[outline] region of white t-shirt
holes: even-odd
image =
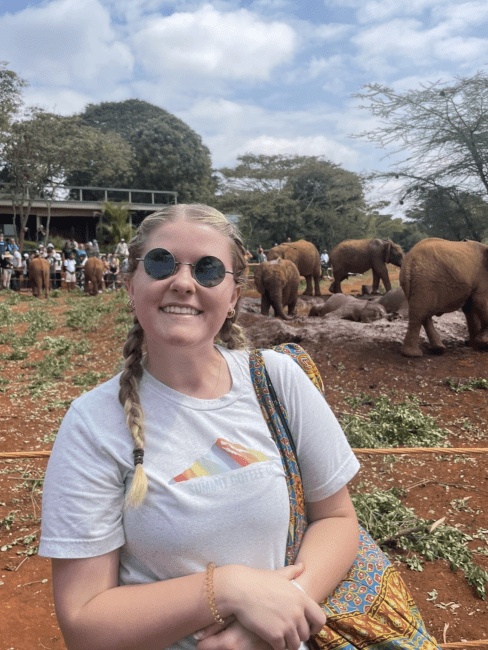
[[[123,510],[123,499],[134,475],[133,444],[118,397],[119,376],[74,400],[59,430],[46,473],[43,492],[42,529],[39,555],[58,558],[82,558],[100,555],[121,547],[119,584],[145,583],[201,572],[211,560],[218,565],[235,563],[261,568],[277,569],[284,565],[289,518],[289,499],[280,457],[263,416],[250,378],[248,352],[220,349],[230,369],[233,384],[229,393],[218,399],[206,400],[190,397],[172,390],[144,371],[139,392],[144,415],[145,439],[144,469],[148,479],[148,493],[140,508]],[[299,366],[289,356],[266,350],[264,357],[274,388],[286,406],[298,456],[307,501],[317,501],[338,492],[355,474],[360,467],[339,425],[322,396]],[[194,647],[196,641],[189,637],[172,646],[181,650]]]

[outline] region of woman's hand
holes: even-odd
[[[298,650],[300,643],[319,631],[325,623],[326,617],[320,606],[289,581],[298,576],[303,570],[303,565],[299,564],[275,571],[251,568],[239,565],[227,565],[216,570],[214,574],[214,582],[218,609],[228,614],[232,613],[243,627],[258,636],[275,650]]]
[[[220,631],[214,631],[213,626],[209,626],[203,633],[203,638],[196,644],[196,650],[272,650],[271,646],[254,633],[248,630],[232,617],[232,622],[224,629],[220,626]]]

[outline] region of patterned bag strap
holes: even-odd
[[[307,523],[303,487],[296,455],[295,445],[289,428],[287,414],[276,393],[266,370],[261,350],[255,349],[249,354],[250,373],[263,416],[268,426],[274,441],[280,452],[281,459],[286,478],[290,504],[290,519],[286,555],[286,565],[293,563],[298,553],[303,535],[307,527]],[[275,346],[274,350],[288,354],[296,361],[298,356],[308,359],[307,364],[308,369],[315,369],[316,376],[321,379],[314,363],[304,350],[295,344],[288,344],[281,346]],[[320,379],[320,384],[323,391],[323,385]]]

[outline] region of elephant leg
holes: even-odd
[[[372,269],[373,271],[373,293],[378,293],[380,280],[382,281],[386,292],[391,291],[391,283],[389,279],[388,269],[385,264],[381,266],[378,266]]]
[[[401,352],[404,356],[411,357],[422,357],[423,354],[418,345],[421,326],[422,326],[422,322],[418,319],[409,316],[409,321]]]
[[[433,322],[432,317],[427,317],[423,323],[424,328],[430,343],[433,349],[437,352],[441,353],[445,351],[445,346],[442,341],[437,331],[434,326]]]
[[[280,287],[276,290],[270,294],[270,300],[276,316],[284,320],[288,320],[292,317],[286,315],[283,308],[283,293]]]
[[[469,335],[469,345],[473,347],[482,349],[488,347],[488,298],[474,296],[474,297],[469,299],[463,308],[467,323]]]
[[[321,275],[317,275],[312,279],[314,279],[315,291],[315,296],[320,296],[321,294],[320,283]]]
[[[343,278],[339,279],[334,277],[334,280],[329,287],[329,291],[334,294],[335,293],[342,293],[341,284],[341,282]]]
[[[267,291],[265,291],[261,296],[261,314],[265,316],[269,316],[269,312],[271,304],[269,295]]]
[[[309,276],[305,276],[306,284],[306,289],[303,295],[307,295],[312,296],[313,294],[312,279],[312,275],[307,275]]]

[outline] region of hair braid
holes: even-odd
[[[144,420],[138,392],[138,385],[143,373],[142,364],[142,349],[144,338],[144,332],[135,314],[133,320],[133,326],[129,332],[123,350],[123,355],[125,359],[125,366],[120,378],[119,400],[125,410],[127,426],[132,436],[134,443],[134,452],[135,472],[130,489],[126,496],[126,506],[138,506],[142,501],[147,491],[147,478],[142,467],[142,462],[144,451]]]

